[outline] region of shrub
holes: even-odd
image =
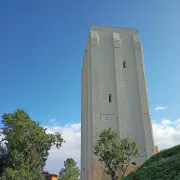
[[[123,178],[123,180],[145,180],[143,179],[150,180],[176,180],[180,179],[180,145],[178,145],[169,149],[164,150],[154,155],[142,164],[138,169],[127,176],[128,177]]]

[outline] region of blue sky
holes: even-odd
[[[148,88],[148,93],[152,119],[160,123],[163,118],[168,119],[162,122],[164,126],[180,118],[179,108],[180,96],[180,73],[179,69],[180,61],[180,39],[179,35],[180,29],[180,0],[154,0],[148,1],[138,0],[134,1],[126,0],[95,0],[88,1],[86,0],[69,1],[55,0],[51,1],[47,0],[7,0],[5,1],[0,1],[0,102],[0,114],[7,112],[13,112],[18,108],[22,108],[29,113],[33,120],[40,121],[42,125],[53,126],[51,119],[55,119],[59,126],[63,126],[69,122],[80,123],[81,113],[81,69],[84,51],[90,24],[137,28],[142,42],[145,62],[146,76]],[[76,136],[74,134],[80,126],[77,124],[73,126],[72,138]],[[167,127],[166,131],[162,131],[160,139],[170,130]],[[74,139],[80,144],[80,134],[76,134],[78,138]],[[154,110],[158,106],[162,106],[160,109],[167,106],[164,110]],[[68,133],[71,128],[71,126],[65,128]],[[156,124],[155,129],[160,128],[159,124]],[[180,131],[176,127],[175,134]],[[57,160],[57,154],[52,157]],[[54,160],[52,160],[50,167],[54,164]],[[77,150],[77,157],[79,157],[79,150]],[[168,139],[172,140],[173,135]],[[69,142],[74,141],[70,138]],[[64,153],[68,151],[65,148]]]
[[[71,121],[76,122],[80,122],[80,105],[81,101],[80,97],[81,83],[80,77],[81,73],[82,60],[90,24],[137,28],[139,31],[143,46],[149,98],[152,119],[158,120],[164,116],[167,118],[175,119],[179,117],[180,88],[179,67],[179,52],[180,46],[179,39],[180,25],[179,21],[180,15],[180,2],[177,0],[142,1],[144,0],[133,1],[127,0],[97,1],[93,0],[89,1],[84,0],[74,1],[64,1],[56,0],[52,1],[44,0],[33,1],[27,0],[8,0],[0,2],[0,62],[1,66],[0,75],[0,113],[7,112],[12,112],[17,108],[22,108],[29,113],[34,120],[37,120],[46,125],[49,120],[53,118],[63,125]],[[166,111],[154,111],[155,106],[167,104],[168,108]]]

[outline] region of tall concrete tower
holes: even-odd
[[[98,158],[93,153],[93,143],[96,141],[101,130],[110,127],[118,133],[120,139],[128,136],[131,140],[135,140],[140,151],[140,156],[136,161],[139,166],[154,153],[154,147],[151,121],[150,117],[146,86],[144,67],[141,43],[136,29],[131,29],[111,27],[91,26],[84,56],[82,71],[82,97],[81,144],[81,180],[103,180],[107,179],[104,174],[102,165],[98,162]]]

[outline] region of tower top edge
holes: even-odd
[[[138,32],[139,31],[135,28],[128,28],[122,27],[110,26],[96,25],[92,24],[91,26],[90,24],[90,31],[97,31],[110,30],[114,31],[123,30],[127,30],[132,31],[132,30],[136,32],[137,34]]]

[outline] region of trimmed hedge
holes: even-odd
[[[180,145],[178,145],[174,147],[169,149],[163,150],[158,153],[154,155],[142,164],[138,169],[127,176],[128,177],[123,178],[123,180],[180,180]]]

